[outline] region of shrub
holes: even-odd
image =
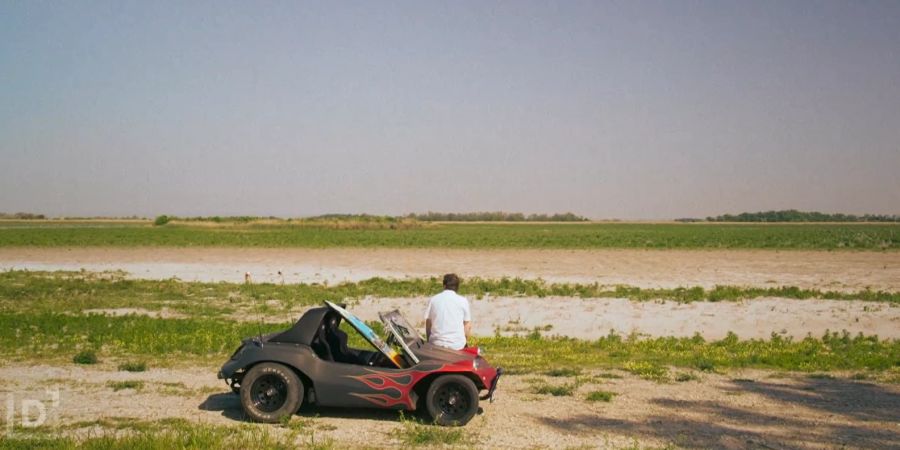
[[[90,350],[86,350],[78,353],[73,357],[73,362],[77,364],[87,364],[85,365],[97,364],[98,359],[94,351]]]
[[[699,380],[699,376],[691,372],[679,372],[675,377],[675,382],[682,382],[695,381]]]
[[[154,221],[154,225],[157,226],[161,226],[166,224],[170,221],[170,217],[166,215],[160,215],[159,217],[158,215]]]
[[[137,372],[143,372],[147,370],[147,364],[141,360],[136,362],[126,362],[119,365],[118,368],[120,371]]]
[[[618,394],[613,392],[607,391],[593,391],[588,393],[586,397],[587,401],[595,402],[599,401],[606,402],[610,402],[613,397]]]

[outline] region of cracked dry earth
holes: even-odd
[[[806,375],[753,370],[716,374],[697,373],[700,379],[686,382],[656,383],[619,371],[584,373],[581,379],[588,379],[570,396],[557,397],[532,393],[535,383],[561,384],[574,382],[574,378],[511,374],[502,380],[495,403],[483,404],[484,413],[467,425],[466,433],[472,436],[471,446],[481,448],[554,448],[577,447],[606,448],[669,446],[736,449],[751,448],[900,448],[900,386],[842,378],[811,378]],[[0,368],[0,396],[15,399],[31,398],[47,400],[49,426],[128,418],[152,421],[178,417],[198,423],[233,425],[245,422],[238,398],[215,376],[216,368],[154,368],[142,373],[120,372],[109,362],[95,366],[6,364]],[[312,409],[299,414],[307,417],[318,438],[334,440],[338,447],[399,445],[393,432],[402,426],[397,412],[370,410]],[[616,393],[610,402],[589,402],[584,397],[595,389]],[[142,380],[142,388],[114,391],[109,382]],[[46,389],[59,388],[59,404],[52,408]],[[253,425],[279,432],[278,425]]]

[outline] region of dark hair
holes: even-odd
[[[459,287],[460,281],[459,277],[455,274],[452,273],[444,275],[443,280],[443,285],[445,289],[448,289],[453,291],[457,291]]]

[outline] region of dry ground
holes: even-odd
[[[593,377],[571,396],[556,397],[531,393],[534,376],[508,376],[503,379],[496,403],[483,404],[484,414],[475,418],[465,430],[474,437],[472,446],[482,448],[560,448],[571,446],[610,448],[676,445],[680,447],[727,448],[896,448],[900,443],[900,387],[842,378],[812,378],[803,375],[758,371],[747,371],[724,374],[698,374],[700,380],[662,384],[644,380],[623,372],[615,372],[621,379]],[[69,364],[61,366],[6,365],[0,368],[0,377],[5,381],[0,392],[17,399],[30,398],[46,400],[50,426],[106,419],[133,418],[144,420],[179,418],[210,424],[236,424],[244,421],[238,398],[213,376],[215,367],[187,369],[155,369],[142,373],[119,372],[113,366],[83,367]],[[340,448],[362,445],[398,445],[394,432],[402,426],[396,412],[365,410],[316,409],[302,412],[319,439],[333,438]],[[601,390],[617,393],[610,403],[586,401],[587,392]],[[141,379],[142,388],[114,391],[109,382]],[[59,404],[53,408],[45,388],[59,388]],[[572,383],[572,378],[539,377],[551,384]],[[260,425],[277,431],[277,425]]]
[[[245,272],[252,272],[256,280],[293,283],[299,282],[360,280],[376,276],[394,278],[437,276],[452,271],[467,277],[497,278],[504,277],[540,278],[551,281],[621,284],[643,287],[713,286],[718,285],[765,286],[787,285],[825,290],[900,289],[900,252],[734,250],[450,250],[428,249],[290,249],[212,248],[193,249],[177,248],[1,248],[0,253],[0,270],[13,268],[39,270],[124,270],[138,278],[167,278],[175,276],[184,280],[241,282]]]

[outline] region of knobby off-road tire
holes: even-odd
[[[293,415],[298,409],[303,400],[304,392],[304,387],[301,380],[293,370],[281,364],[275,363],[262,363],[253,367],[243,378],[240,388],[240,397],[242,406],[246,414],[253,420],[258,422],[273,423],[278,422],[282,417]]]
[[[479,401],[478,391],[473,381],[463,375],[442,375],[435,379],[428,388],[425,400],[426,409],[431,419],[435,424],[443,426],[461,426],[466,424],[477,414]]]

